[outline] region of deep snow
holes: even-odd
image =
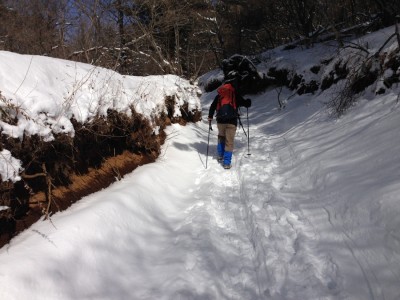
[[[313,95],[292,96],[283,110],[278,110],[277,93],[274,89],[253,97],[253,105],[249,110],[251,156],[247,155],[247,139],[242,129],[238,128],[232,170],[224,170],[215,160],[216,124],[210,138],[211,154],[205,169],[208,127],[205,121],[185,126],[173,125],[167,129],[168,137],[161,156],[155,163],[143,166],[108,188],[84,198],[66,211],[53,215],[50,221],[39,221],[0,250],[0,299],[271,299],[275,300],[304,299],[394,300],[400,298],[400,167],[400,143],[398,89],[377,98],[368,93],[342,117],[336,120],[327,110],[325,104],[332,90]],[[201,97],[204,117],[215,92]],[[283,88],[281,98],[287,98],[293,93]]]
[[[131,108],[151,121],[162,112],[167,112],[165,97],[173,97],[175,102],[173,114],[175,118],[181,115],[180,106],[187,105],[189,111],[199,109],[200,105],[198,97],[200,91],[196,86],[192,85],[186,80],[173,75],[140,77],[134,76],[124,76],[113,71],[82,63],[33,55],[21,55],[0,50],[0,113],[2,117],[0,124],[1,134],[15,138],[23,139],[24,135],[37,135],[45,141],[52,141],[57,134],[66,134],[74,136],[75,132],[71,121],[73,117],[77,122],[84,123],[89,122],[96,117],[106,116],[109,109],[131,115]],[[22,169],[19,159],[11,156],[10,149],[3,149],[0,153],[0,175],[3,180],[18,181]],[[16,118],[17,122],[5,122],[6,117],[12,120]],[[154,128],[156,133],[159,128]]]

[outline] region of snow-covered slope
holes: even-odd
[[[331,96],[332,90],[317,94],[290,97],[284,110],[278,109],[277,91],[273,89],[253,97],[253,105],[249,110],[249,124],[243,116],[244,127],[250,129],[250,156],[246,136],[238,129],[232,170],[224,170],[215,159],[216,128],[210,132],[210,156],[206,165],[208,125],[205,121],[183,127],[175,125],[169,127],[167,141],[158,162],[141,167],[109,188],[85,198],[66,211],[52,216],[51,221],[39,221],[0,250],[0,299],[271,299],[275,300],[302,299],[394,300],[400,298],[400,167],[400,145],[398,88],[376,97],[368,93],[341,118],[336,119],[327,111],[325,103]],[[204,116],[216,92],[202,96]],[[284,89],[279,92],[283,100],[292,95],[292,91]]]
[[[124,76],[110,70],[86,64],[39,56],[21,55],[0,50],[0,90],[5,99],[0,102],[2,108],[11,104],[29,117],[28,121],[22,114],[17,115],[18,119],[16,126],[1,123],[2,132],[13,137],[21,137],[24,133],[29,135],[38,134],[49,140],[53,139],[53,134],[60,133],[68,133],[73,134],[73,127],[70,120],[73,116],[80,123],[86,122],[97,116],[105,116],[108,109],[113,109],[130,114],[130,106],[134,107],[136,112],[150,118],[166,110],[164,101],[166,96],[177,96],[177,106],[188,102],[189,110],[198,108],[197,91],[188,81],[172,75],[139,77],[131,76]],[[180,114],[179,108],[174,113]]]
[[[180,116],[181,112],[180,107],[186,104],[189,111],[199,109],[200,105],[198,98],[199,90],[186,80],[173,75],[138,77],[121,75],[113,71],[87,64],[45,57],[28,55],[21,55],[0,50],[0,128],[2,135],[23,140],[24,135],[37,135],[45,141],[53,141],[56,134],[65,134],[74,136],[75,132],[71,121],[71,117],[80,123],[90,122],[93,118],[106,116],[109,108],[131,116],[132,108],[138,113],[151,120],[167,110],[165,101],[166,97],[171,97],[175,100],[174,116]],[[0,174],[3,180],[19,180],[18,172],[22,169],[17,158],[10,157],[9,148],[0,153]]]

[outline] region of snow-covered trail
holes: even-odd
[[[247,156],[247,140],[243,133],[239,131],[239,144],[235,155],[236,159],[234,171],[238,174],[240,189],[240,197],[245,213],[243,217],[247,225],[248,232],[243,234],[248,236],[255,252],[254,263],[258,277],[259,295],[260,299],[336,299],[339,293],[338,286],[338,280],[334,265],[329,258],[319,254],[316,249],[319,237],[319,233],[299,209],[297,203],[286,198],[281,192],[285,179],[281,174],[283,168],[292,168],[295,160],[284,160],[279,148],[287,142],[285,136],[271,135],[265,130],[266,124],[277,115],[280,121],[279,113],[274,103],[268,102],[267,97],[263,96],[255,100],[255,105],[250,116],[252,123],[250,127],[251,139],[251,156]],[[292,157],[296,155],[289,146],[289,152]]]
[[[278,192],[283,180],[278,173],[285,164],[272,149],[282,139],[272,140],[266,133],[265,123],[274,112],[274,105],[267,105],[260,98],[251,110],[251,156],[247,157],[247,139],[239,129],[234,157],[234,168],[225,171],[210,154],[209,167],[205,170],[207,127],[205,122],[184,127],[175,124],[168,129],[169,136],[162,155],[157,163],[144,166],[111,187],[83,199],[64,212],[54,215],[51,222],[39,222],[13,240],[9,245],[0,250],[0,299],[254,299],[337,299],[331,296],[338,290],[334,273],[330,272],[330,262],[313,252],[313,241],[315,233],[293,204],[280,197]],[[209,153],[214,153],[216,138],[214,130]]]
[[[261,118],[268,117],[257,125],[263,134],[254,139],[262,139],[268,136],[272,165],[276,165],[268,181],[269,201],[255,218],[260,222],[265,216],[266,222],[260,228],[274,228],[268,233],[266,257],[267,262],[271,254],[271,234],[287,240],[279,243],[279,257],[284,276],[280,277],[278,269],[273,270],[272,277],[278,279],[276,293],[280,295],[277,299],[295,299],[299,297],[306,299],[398,299],[400,294],[400,277],[398,229],[394,229],[394,224],[399,224],[398,207],[392,203],[399,198],[395,194],[399,186],[400,175],[397,163],[400,158],[400,134],[395,131],[398,105],[397,96],[392,94],[377,102],[361,101],[357,109],[339,120],[332,119],[317,100],[309,96],[297,97],[286,111],[269,110]],[[285,218],[292,228],[281,225]],[[269,261],[268,266],[273,269],[277,265]],[[258,197],[248,197],[254,201]],[[262,146],[268,143],[261,141]]]
[[[231,204],[225,210],[225,217],[236,209],[244,226],[237,229],[243,241],[250,241],[248,260],[252,258],[255,274],[254,281],[257,291],[257,299],[397,299],[400,295],[399,230],[398,206],[394,205],[399,184],[400,173],[396,162],[400,161],[400,134],[395,130],[396,124],[397,98],[395,94],[388,95],[380,102],[361,101],[357,110],[337,120],[331,117],[323,104],[324,101],[310,95],[297,96],[286,110],[279,111],[272,100],[274,95],[270,92],[253,99],[255,104],[250,111],[251,156],[247,156],[247,139],[239,127],[235,155],[234,168],[228,172],[221,170],[214,159],[210,165],[212,172],[200,185],[210,187],[215,202]],[[216,185],[218,192],[213,192]]]
[[[397,192],[400,188],[398,167],[395,162],[400,161],[400,133],[397,129],[397,105],[394,96],[380,102],[361,103],[357,111],[339,120],[330,119],[318,100],[309,96],[296,97],[280,112],[274,100],[274,92],[254,96],[250,116],[250,156],[247,155],[247,138],[238,127],[232,170],[224,170],[215,160],[216,130],[212,131],[207,169],[205,168],[208,125],[205,121],[185,126],[173,125],[167,129],[168,137],[161,156],[156,163],[143,166],[110,187],[83,199],[66,211],[54,215],[51,222],[38,222],[0,250],[0,299],[66,300],[79,299],[244,299],[296,300],[301,299],[352,300],[394,300],[400,297],[400,215]],[[209,94],[202,98],[205,116],[213,95]]]
[[[212,250],[204,254],[218,265],[223,280],[220,284],[230,291],[227,299],[337,299],[339,289],[336,268],[330,257],[321,255],[315,250],[320,235],[296,204],[283,198],[280,192],[283,178],[278,174],[282,168],[280,158],[271,147],[279,147],[285,137],[276,137],[274,141],[265,132],[264,124],[269,116],[278,111],[263,99],[257,99],[256,104],[249,118],[253,120],[250,129],[251,135],[251,156],[247,155],[247,139],[240,127],[237,132],[237,144],[234,154],[233,168],[228,171],[223,169],[214,158],[209,161],[209,170],[200,170],[196,185],[195,197],[201,205],[193,207],[196,216],[203,215],[208,222],[190,223],[191,228],[209,226],[209,236],[206,240]],[[215,149],[216,132],[212,132],[210,149]],[[207,128],[203,123],[199,128],[206,139]],[[221,294],[215,293],[215,299],[224,298]],[[200,243],[205,244],[203,238]]]

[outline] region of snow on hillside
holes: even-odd
[[[50,221],[39,221],[0,250],[0,299],[270,299],[274,300],[303,299],[357,300],[374,299],[396,300],[400,298],[400,145],[398,88],[387,91],[384,95],[373,96],[371,86],[354,107],[338,120],[330,114],[325,104],[335,91],[331,89],[313,95],[291,96],[293,92],[286,89],[281,90],[282,99],[289,98],[285,110],[278,109],[277,91],[273,89],[259,95],[247,95],[254,100],[247,119],[243,118],[244,125],[250,128],[250,157],[246,138],[242,129],[238,129],[232,170],[223,170],[214,157],[217,137],[215,122],[210,137],[211,154],[205,169],[208,132],[208,125],[205,121],[183,127],[176,124],[166,129],[169,137],[157,162],[143,166],[110,187],[84,198],[66,211],[53,215]],[[215,92],[202,95],[203,115],[207,114]],[[302,67],[294,57],[303,57],[292,49],[294,61]]]
[[[38,135],[46,141],[54,140],[54,135],[59,133],[74,135],[74,129],[70,118],[74,118],[81,123],[89,122],[95,117],[107,115],[107,110],[111,109],[130,115],[132,106],[139,113],[150,119],[154,118],[162,112],[166,112],[165,97],[170,96],[175,98],[175,117],[181,114],[179,107],[187,103],[189,111],[199,108],[198,89],[185,80],[173,75],[140,77],[128,76],[123,76],[113,71],[86,64],[40,56],[24,55],[0,51],[0,92],[2,97],[0,101],[0,111],[3,117],[6,110],[12,112],[10,117],[18,119],[15,125],[0,120],[0,126],[2,134],[12,137],[22,139],[24,135]],[[4,180],[18,180],[17,174],[7,170],[19,170],[20,166],[14,163],[14,168],[10,168],[8,161],[7,154],[0,156],[0,174]]]

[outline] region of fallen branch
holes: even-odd
[[[33,179],[39,177],[45,177],[46,183],[46,187],[45,196],[47,204],[46,210],[42,210],[45,215],[45,220],[49,219],[50,205],[51,207],[52,197],[52,179],[50,175],[47,171],[45,163],[44,164],[43,162],[42,167],[43,172],[30,175],[26,174],[23,172],[20,176],[24,179]]]
[[[378,57],[380,53],[389,42],[391,39],[397,35],[397,33],[393,33],[383,44],[379,49],[374,55],[376,57]],[[397,30],[397,25],[396,27],[396,32]]]

